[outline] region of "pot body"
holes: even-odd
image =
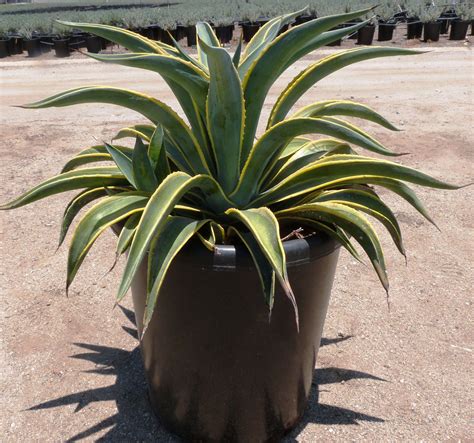
[[[429,23],[424,23],[424,41],[431,41],[435,42],[439,41],[440,31],[441,27],[441,23],[439,22],[427,22]]]
[[[6,39],[0,39],[0,58],[4,58],[9,56],[10,54],[8,48],[8,40]]]
[[[360,45],[372,45],[373,40],[375,31],[375,26],[373,25],[367,25],[362,28],[358,30],[357,40],[357,44]]]
[[[69,45],[70,39],[68,38],[66,39],[57,39],[53,40],[54,47],[56,56],[61,58],[70,56],[70,49]]]
[[[378,41],[388,41],[392,40],[394,31],[396,26],[395,24],[387,23],[379,23],[378,28]]]
[[[408,19],[407,24],[407,39],[414,39],[419,38],[419,40],[422,36],[423,30],[423,24],[417,17],[413,17]]]
[[[28,53],[29,58],[30,57],[36,57],[42,55],[40,40],[37,36],[36,38],[29,39],[25,39],[23,44],[25,49]]]
[[[93,53],[99,53],[102,49],[102,40],[100,37],[96,36],[91,36],[86,38],[86,43],[87,51]]]
[[[277,283],[274,307],[270,321],[257,273],[246,250],[238,247],[224,246],[211,253],[201,245],[184,250],[177,256],[167,275],[155,309],[155,313],[141,342],[141,347],[153,409],[167,428],[190,441],[254,443],[277,440],[296,424],[304,411],[312,382],[314,367],[319,346],[338,256],[338,244],[326,238],[316,238],[285,242],[289,276],[299,306],[300,332],[296,328],[293,307]],[[145,304],[146,267],[143,263],[132,285],[132,292],[138,331],[142,332],[142,321]]]
[[[464,40],[466,37],[469,26],[471,22],[467,20],[454,20],[451,24],[450,36],[449,39],[452,40]]]

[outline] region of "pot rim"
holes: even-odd
[[[180,252],[176,258],[183,265],[199,266],[202,269],[211,269],[215,271],[232,271],[245,268],[254,269],[255,267],[253,260],[247,249],[243,244],[231,245],[216,245],[215,251],[208,251],[200,241],[196,239],[189,242]],[[301,239],[288,240],[283,242],[286,258],[286,263],[288,268],[310,263],[318,259],[328,255],[339,249],[340,245],[339,243],[325,234],[318,232]]]

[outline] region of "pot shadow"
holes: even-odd
[[[105,401],[115,401],[118,412],[64,441],[73,442],[90,437],[100,432],[107,431],[96,441],[102,442],[133,441],[171,443],[182,443],[181,439],[169,433],[154,415],[148,400],[148,392],[139,347],[135,347],[132,351],[112,347],[83,343],[73,343],[84,351],[70,357],[94,363],[95,368],[84,372],[100,375],[116,375],[116,380],[114,384],[67,395],[32,406],[27,410],[34,411],[76,404],[75,413],[93,403]],[[318,403],[319,386],[354,379],[366,379],[386,381],[380,378],[363,372],[333,367],[315,369],[315,380],[312,386],[308,406],[300,424],[287,435],[283,441],[287,443],[296,442],[296,438],[309,423],[342,425],[357,424],[361,421],[380,422],[385,420],[343,408]],[[321,346],[331,345],[352,338],[348,336],[321,340]],[[133,325],[135,324],[134,312],[120,306],[124,314]],[[122,325],[123,330],[137,339],[137,329]]]

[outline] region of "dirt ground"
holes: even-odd
[[[474,234],[472,187],[453,192],[419,189],[419,194],[439,225],[441,233],[415,213],[408,205],[387,194],[401,222],[408,254],[408,267],[383,233],[391,281],[392,311],[387,310],[385,295],[372,269],[356,263],[346,252],[342,253],[316,370],[311,402],[300,426],[287,437],[285,442],[346,441],[473,441],[473,290]],[[0,214],[1,254],[0,261],[1,319],[0,441],[11,442],[105,441],[115,442],[150,441],[177,442],[156,421],[148,405],[129,298],[122,309],[112,310],[120,267],[104,277],[113,260],[113,234],[106,234],[90,252],[67,299],[64,292],[66,247],[55,252],[60,218],[68,196],[62,195],[15,211]],[[351,99],[371,105],[404,130],[394,134],[371,125],[364,125],[397,152],[411,152],[401,162],[458,184],[473,182],[474,68],[470,45],[459,44],[413,57],[374,60],[344,69],[311,90],[300,104],[331,98]],[[1,86],[0,199],[2,203],[58,171],[66,159],[85,147],[110,138],[121,127],[141,121],[137,114],[117,107],[88,105],[33,111],[10,107],[83,84],[106,84],[140,90],[175,105],[165,84],[154,73],[100,64],[77,55],[70,59],[6,60],[0,63]],[[286,72],[273,91],[269,101],[307,63],[306,59]],[[326,48],[310,59],[332,52]]]

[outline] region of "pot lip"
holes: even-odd
[[[199,240],[195,240],[188,243],[180,252],[176,258],[183,265],[199,266],[200,269],[208,269],[216,271],[234,271],[238,269],[255,268],[254,262],[245,246],[240,244],[236,245],[217,245],[212,252],[205,248]],[[301,239],[296,239],[284,241],[283,246],[285,251],[287,268],[289,268],[307,264],[332,253],[341,247],[339,243],[325,234],[319,232]]]

